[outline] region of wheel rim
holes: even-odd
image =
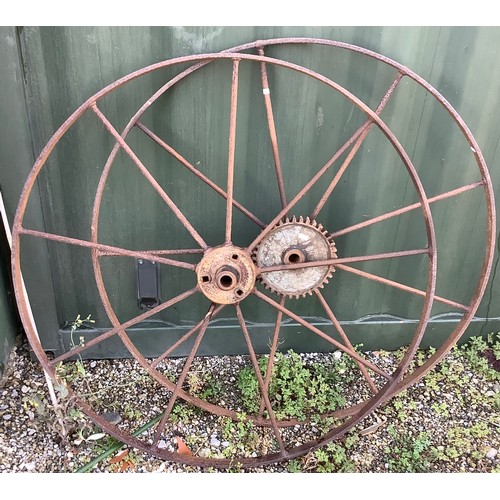
[[[263,46],[268,45],[290,43],[318,43],[357,51],[395,67],[399,74],[393,85],[394,89],[403,76],[408,76],[423,86],[435,96],[437,92],[419,77],[406,68],[370,51],[336,42],[308,39],[282,39],[261,41],[231,49],[232,51],[259,48],[259,56],[222,54],[185,57],[151,66],[121,79],[95,95],[77,110],[55,134],[38,159],[26,184],[16,216],[14,231],[13,269],[16,286],[16,293],[24,323],[30,325],[27,329],[30,342],[37,344],[34,334],[29,331],[31,327],[20,286],[19,243],[19,233],[38,235],[22,228],[22,220],[31,188],[38,174],[55,145],[70,126],[88,109],[92,109],[116,139],[116,150],[126,147],[125,139],[132,126],[136,125],[144,131],[149,132],[137,119],[169,87],[208,62],[221,59],[231,59],[233,63],[233,93],[230,119],[231,123],[229,158],[234,157],[234,148],[236,109],[236,99],[239,60],[245,60],[257,63],[261,66],[263,88],[267,85],[266,65],[273,64],[301,72],[326,83],[358,105],[388,138],[402,159],[416,187],[424,215],[429,246],[429,259],[428,286],[426,292],[420,293],[425,299],[419,326],[402,362],[383,388],[368,401],[350,408],[350,420],[326,434],[317,442],[311,442],[289,449],[282,446],[281,451],[252,459],[237,458],[245,466],[260,465],[294,457],[302,454],[342,435],[387,399],[420,378],[442,358],[467,326],[475,311],[484,290],[491,265],[495,216],[494,211],[491,184],[484,160],[474,139],[461,119],[443,98],[438,99],[458,124],[475,152],[475,157],[482,175],[482,182],[475,184],[484,186],[488,208],[488,242],[481,277],[476,293],[461,322],[439,351],[420,368],[402,379],[425,331],[433,301],[436,276],[436,246],[430,206],[417,174],[407,155],[392,133],[375,112],[371,110],[340,86],[316,73],[296,65],[263,56]],[[132,119],[122,133],[118,134],[97,107],[96,103],[102,97],[127,81],[164,66],[183,62],[193,62],[198,63],[173,79],[150,99]],[[134,346],[125,332],[126,324],[121,324],[115,314],[107,296],[99,264],[99,256],[110,250],[97,243],[97,233],[100,204],[107,174],[113,163],[114,157],[112,152],[104,169],[94,203],[92,230],[92,242],[87,246],[91,248],[96,280],[102,301],[113,325],[112,333],[117,333],[132,354],[154,379],[173,391],[172,402],[178,397],[211,411],[234,418],[235,413],[218,407],[208,406],[181,390],[182,381],[173,384],[158,373],[147,361]],[[142,450],[165,459],[196,465],[226,467],[232,462],[225,459],[203,459],[160,450],[126,434],[106,422],[84,402],[80,400],[81,407],[103,428],[120,439]],[[290,204],[286,204],[280,168],[276,167],[281,201],[284,208],[265,228],[256,240],[248,247],[249,251],[254,250],[256,246],[290,210]],[[227,196],[226,229],[226,244],[230,244],[231,226],[231,216],[233,208],[232,189],[232,180],[228,180]],[[48,361],[40,344],[34,349],[42,364],[54,375],[54,364],[68,355],[52,361]],[[279,304],[257,290],[256,295],[269,303],[280,313],[289,313],[283,297]],[[319,291],[317,294],[333,324],[341,331],[342,328]],[[262,420],[262,403],[259,417],[262,425],[271,425],[276,432],[281,423]],[[236,310],[244,335],[248,336],[240,307],[236,305]],[[362,128],[359,134],[352,139],[350,146],[367,130]],[[196,353],[194,348],[185,365],[189,368],[190,362]],[[270,106],[269,93],[264,93],[268,112]],[[179,296],[179,301],[193,293],[193,289]],[[198,324],[203,332],[209,322],[202,321]],[[218,306],[213,304],[207,314],[214,314]],[[277,148],[273,147],[274,159],[279,158]],[[274,147],[273,128],[270,124],[271,139]],[[233,176],[228,160],[228,178]],[[66,243],[77,244],[76,240],[64,239]],[[169,259],[163,258],[163,264],[173,264]],[[249,343],[250,357],[255,356]],[[361,359],[357,360],[360,366],[366,368]],[[195,238],[203,248],[203,239],[199,239]],[[345,267],[348,261],[335,266]],[[170,403],[166,411],[167,418],[171,407]],[[264,401],[269,413],[269,405],[269,401]],[[268,379],[259,381],[266,386]],[[347,348],[348,355],[356,355]],[[337,231],[337,236],[341,236],[343,231]],[[334,190],[330,186],[326,192]],[[139,256],[140,252],[134,252],[135,256]],[[118,135],[123,141],[120,145]],[[300,192],[295,198],[302,197]],[[159,262],[162,257],[155,257]],[[290,316],[296,320],[301,318]]]

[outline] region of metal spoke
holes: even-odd
[[[306,261],[301,263],[291,264],[286,264],[273,266],[269,266],[262,268],[258,268],[258,273],[264,273],[282,271],[289,271],[304,268],[325,266],[332,265],[336,265],[344,263],[362,262],[396,258],[416,255],[429,254],[429,248],[421,249],[385,253],[381,254],[374,254],[363,256],[330,259],[319,261]]]
[[[141,253],[145,255],[150,255],[149,259],[150,258],[163,255],[181,255],[202,254],[204,253],[203,249],[171,249],[169,250],[165,249],[163,250],[142,250]],[[98,254],[100,256],[118,256],[117,252],[105,251],[99,251]]]
[[[153,441],[153,447],[157,444],[161,436],[168,419],[181,390],[195,356],[198,350],[211,318],[213,312],[215,308],[215,304],[212,304],[203,321],[202,326],[189,355],[186,360],[182,371],[162,418],[156,429]]]
[[[231,104],[230,113],[229,136],[228,153],[227,176],[227,198],[226,213],[225,236],[225,240],[226,244],[231,243],[232,219],[233,198],[234,178],[234,168],[236,133],[237,104],[238,94],[238,81],[239,59],[233,59],[233,66],[231,92]]]
[[[382,277],[341,264],[335,268],[361,276],[370,280],[376,281],[420,296],[426,297],[426,292]],[[434,295],[434,300],[464,311],[469,312],[469,307],[464,305],[442,297]]]
[[[50,365],[54,365],[64,360],[74,356],[80,354],[85,350],[109,338],[114,335],[124,331],[129,328],[166,309],[193,295],[198,292],[198,288],[195,287],[181,294],[180,294],[164,303],[159,305],[148,311],[124,323],[119,325],[96,337],[86,342],[84,345],[78,346],[52,360],[48,361]]]
[[[336,186],[352,161],[357,152],[366,138],[370,130],[374,123],[372,119],[369,119],[370,123],[357,140],[349,154],[323,195],[321,199],[313,211],[310,216],[312,220],[316,219],[319,213],[324,206]],[[399,73],[391,85],[378,106],[374,112],[378,117],[386,105],[389,101],[394,90],[402,79],[403,74]]]
[[[154,141],[169,153],[201,180],[224,198],[227,199],[228,194],[214,182],[197,169],[187,160],[174,149],[160,138],[144,125],[140,122],[136,122],[136,126]],[[233,198],[233,206],[236,208],[261,228],[265,228],[266,224],[263,222],[245,207]]]
[[[325,340],[350,356],[350,357],[366,366],[376,373],[391,381],[393,380],[393,377],[372,363],[363,358],[355,352],[350,351],[347,347],[337,341],[285,307],[277,303],[258,290],[254,290],[254,294],[259,298],[271,305],[273,307],[282,312],[302,325]]]
[[[142,173],[165,202],[199,245],[204,249],[208,249],[208,246],[203,239],[172,200],[166,193],[149,171],[143,164],[137,156],[105,116],[98,108],[96,103],[93,103],[92,109],[102,122],[106,128],[116,140],[118,144],[122,147]]]
[[[266,109],[267,119],[271,143],[275,167],[282,209],[287,205],[286,196],[283,177],[280,158],[274,117],[271,99],[267,72],[266,63],[262,62],[260,63],[263,94]],[[264,56],[264,47],[258,47],[259,55]]]
[[[352,145],[368,126],[372,123],[369,118],[344,144],[330,159],[310,180],[288,204],[284,207],[258,236],[254,240],[247,248],[251,252],[262,240],[290,211],[303,197],[333,165]]]
[[[403,214],[412,211],[421,207],[421,203],[418,202],[411,205],[389,212],[337,231],[332,233],[332,237],[337,237],[360,229],[371,225]],[[484,186],[485,182],[482,180],[477,182],[449,191],[428,199],[429,204],[449,198],[453,197],[478,187]]]
[[[176,349],[190,338],[195,333],[203,326],[205,319],[204,318],[186,333],[162,354],[151,362],[150,366],[153,368],[155,367],[162,361],[173,353]],[[215,318],[218,314],[226,305],[220,305],[212,312],[211,319]]]
[[[235,304],[235,306],[239,322],[245,338],[252,364],[258,380],[259,386],[271,423],[274,432],[282,454],[286,456],[287,452],[285,446],[281,437],[281,433],[277,424],[275,416],[270,403],[269,396],[265,387],[264,381],[262,377],[255,352],[253,348],[246,324],[241,311],[239,304]]]
[[[147,252],[129,250],[118,247],[77,239],[56,234],[21,228],[20,227],[19,233],[71,245],[93,249],[108,255],[131,257],[141,259],[151,259],[153,255]],[[194,271],[196,266],[192,264],[158,256],[154,256],[156,262],[172,266],[188,269]]]
[[[278,311],[272,342],[270,348],[269,358],[266,371],[264,382],[264,389],[267,394],[268,392],[269,386],[273,368],[274,364],[274,358],[277,350],[282,319],[283,313],[282,311]],[[265,408],[265,401],[262,396],[259,411],[259,419],[263,417],[263,412]],[[280,305],[284,306],[286,300],[286,296],[282,296],[280,300]]]
[[[351,352],[355,352],[354,348],[349,340],[347,335],[341,325],[323,296],[319,290],[316,290],[315,292],[322,305],[330,320],[342,338],[346,347],[348,347]],[[363,375],[366,381],[374,394],[378,393],[378,389],[372,378],[370,376],[365,366],[359,362],[355,361]]]

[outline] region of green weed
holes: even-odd
[[[390,472],[408,472],[412,473],[421,472],[428,472],[430,465],[429,457],[430,439],[428,434],[424,432],[420,433],[415,437],[408,435],[402,435],[397,432],[393,426],[388,426],[388,432],[393,441],[392,444],[384,449],[384,460],[388,465]]]
[[[303,470],[305,471],[323,473],[331,473],[335,472],[339,473],[356,472],[356,465],[350,460],[347,454],[346,449],[340,442],[331,442],[324,447],[308,454],[303,461]]]
[[[316,413],[324,413],[338,409],[346,403],[342,393],[342,387],[351,380],[350,360],[342,358],[331,367],[318,364],[306,365],[297,353],[290,350],[287,354],[277,353],[274,364],[269,386],[269,398],[277,419],[293,418],[304,420],[310,415]],[[257,377],[252,367],[245,367],[238,373],[237,386],[241,394],[244,407],[248,413],[257,413],[261,404],[260,391]],[[259,361],[259,368],[264,378],[269,358],[262,357]]]
[[[462,347],[463,354],[468,361],[474,371],[484,376],[486,379],[491,381],[500,380],[500,333],[490,333],[486,339],[479,337],[471,337],[468,343]]]

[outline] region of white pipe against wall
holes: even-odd
[[[67,432],[62,415],[59,409],[60,407],[51,378],[48,372],[44,368],[44,373],[51,401],[58,418],[58,421],[61,427],[63,436],[66,436]],[[12,236],[9,224],[1,191],[0,192],[0,210],[4,228],[10,249],[12,250]],[[28,311],[29,319],[32,328],[38,340],[39,340],[39,334],[36,325],[22,274],[21,272],[22,293],[26,302]]]

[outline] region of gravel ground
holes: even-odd
[[[496,366],[480,352],[476,349],[454,349],[442,364],[418,383],[369,416],[342,440],[295,460],[249,470],[249,472],[500,472],[500,383]],[[69,435],[63,438],[50,404],[43,374],[38,363],[30,360],[26,345],[21,343],[14,350],[0,386],[0,472],[75,472],[111,446],[115,440],[101,433],[66,397],[64,387],[57,386]],[[60,372],[94,403],[98,411],[107,412],[109,418],[119,420],[118,427],[132,432],[159,414],[169,393],[151,380],[133,360],[104,360],[65,364]],[[255,456],[275,449],[276,444],[271,433],[228,424],[228,419],[201,413],[184,404],[176,404],[171,421],[166,428],[159,446],[177,452],[177,435],[198,456]],[[243,412],[242,399],[237,387],[239,372],[250,363],[245,356],[196,358],[186,384],[191,391],[227,408]],[[124,447],[92,467],[91,472],[228,472],[213,469],[205,470],[161,460]],[[282,435],[286,445],[298,445],[309,439],[319,437],[326,428],[326,422],[317,421],[305,426],[288,428]],[[342,391],[349,405],[368,397],[369,390],[365,382],[355,377]],[[317,363],[327,366],[340,362],[340,353],[300,355],[305,366]],[[365,354],[369,360],[387,370],[397,362],[399,353],[374,352]],[[159,367],[170,377],[182,371],[183,359],[169,359]],[[414,363],[421,362],[429,353],[421,352]],[[148,430],[142,438],[151,438],[153,430]],[[241,471],[236,463],[231,472]]]

